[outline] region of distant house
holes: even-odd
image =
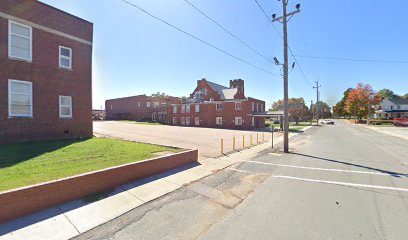
[[[379,104],[375,106],[375,111],[374,118],[381,119],[405,118],[408,118],[408,99],[396,99],[384,98]]]
[[[134,96],[106,100],[105,103],[106,118],[110,120],[126,120],[143,121],[160,122],[166,124],[168,123],[167,117],[168,113],[168,106],[173,103],[181,103],[181,98],[169,96],[159,96],[161,97],[142,95]]]
[[[92,137],[92,70],[93,24],[87,21],[35,0],[0,0],[0,143],[36,140],[49,140],[71,138]]]
[[[197,80],[197,85],[188,99],[186,99],[181,103],[175,104],[171,104],[171,110],[169,110],[169,121],[171,125],[205,127],[235,129],[252,129],[265,127],[265,121],[263,117],[256,117],[254,114],[265,111],[265,102],[254,98],[245,97],[244,86],[244,80],[241,79],[231,80],[229,87],[223,86],[205,79]]]

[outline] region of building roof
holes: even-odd
[[[408,105],[408,99],[392,99],[388,98],[388,100],[397,105]]]
[[[221,95],[221,99],[223,100],[234,99],[235,96],[238,91],[238,89],[236,88],[229,88],[218,84],[207,80],[208,85],[215,91],[219,93]]]

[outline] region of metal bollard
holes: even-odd
[[[235,137],[233,137],[233,150],[237,149],[236,148],[235,141]]]
[[[222,138],[221,140],[221,155],[225,154],[224,153],[224,142]]]
[[[262,142],[266,141],[265,140],[264,135],[264,131],[262,134]]]
[[[253,145],[252,137],[252,133],[250,136],[250,145]]]
[[[257,132],[257,145],[259,142],[259,137]]]
[[[245,136],[243,134],[243,148],[245,148]]]

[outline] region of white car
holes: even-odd
[[[334,121],[329,119],[324,119],[326,120],[321,121],[322,124],[333,125],[336,123]]]

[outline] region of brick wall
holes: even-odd
[[[52,206],[83,197],[90,194],[113,188],[120,185],[166,171],[189,163],[193,163],[198,161],[198,150],[191,150],[168,156],[160,157],[154,159],[123,165],[59,180],[6,192],[0,193],[0,223],[14,219]]]
[[[92,137],[92,46],[33,27],[32,32],[32,62],[8,59],[8,19],[0,17],[0,143],[19,141],[85,137]],[[1,0],[0,5],[0,12],[27,20],[43,26],[82,38],[88,41],[92,41],[92,24],[37,1],[29,0]],[[10,118],[8,112],[8,79],[32,82],[33,92],[33,118]],[[60,119],[59,114],[59,95],[72,96],[73,114],[72,119]],[[59,45],[72,48],[72,70],[59,69]]]

